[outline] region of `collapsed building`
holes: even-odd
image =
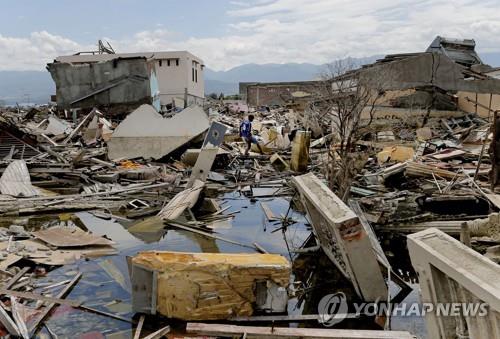
[[[135,108],[144,103],[152,104],[159,110],[165,110],[173,107],[184,108],[193,104],[203,105],[204,99],[204,64],[201,59],[186,51],[164,52],[80,54],[57,57],[53,62],[48,64],[47,68],[56,84],[56,95],[55,100],[59,107],[66,109],[119,106],[127,106]]]
[[[240,83],[240,95],[251,105],[258,106],[287,105],[292,108],[304,109],[307,103],[320,102],[322,98],[322,88],[330,85],[335,89],[343,86],[353,78],[362,79],[372,87],[374,100],[369,103],[375,105],[374,114],[375,118],[401,118],[407,116],[446,116],[461,115],[465,112],[474,112],[485,118],[496,110],[500,109],[500,82],[495,76],[495,69],[483,63],[475,51],[475,41],[470,39],[463,40],[442,38],[438,36],[425,52],[393,54],[357,69],[351,69],[333,74],[321,81],[274,83]]]
[[[438,38],[429,52],[390,55],[372,64],[319,82],[248,85],[246,92],[269,101],[272,107],[265,109],[237,101],[212,101],[207,106],[209,114],[196,105],[164,112],[168,105],[177,107],[177,97],[162,102],[157,70],[166,62],[141,55],[118,57],[111,53],[98,62],[53,62],[49,68],[61,82],[61,109],[92,108],[91,112],[73,119],[54,108],[0,112],[0,222],[9,227],[0,228],[0,280],[3,284],[0,306],[0,335],[31,336],[133,337],[160,338],[175,327],[176,338],[186,335],[260,338],[456,338],[500,338],[500,226],[500,196],[494,187],[500,175],[488,176],[500,167],[497,149],[500,127],[491,105],[485,115],[460,108],[460,92],[497,96],[498,80],[487,74],[472,42]],[[421,317],[399,322],[391,307],[419,306],[423,303],[487,305],[487,316],[476,314],[426,315],[427,332]],[[252,127],[257,143],[248,155],[239,134],[242,112],[256,115]],[[123,105],[130,114],[120,123],[106,119],[111,113],[91,106]],[[355,118],[344,123],[345,129],[335,128],[341,105]],[[360,130],[342,154],[342,133],[346,130]],[[359,116],[366,119],[373,111],[378,124],[355,125]],[[335,175],[346,182],[345,192],[334,182]],[[197,72],[191,69],[191,79],[196,80]],[[355,162],[341,162],[352,155]]]
[[[258,82],[239,82],[239,91],[240,97],[252,106],[278,106],[283,105],[294,98],[310,97],[312,93],[316,92],[318,87],[323,82],[319,81],[301,81],[297,82],[272,82],[268,83]]]

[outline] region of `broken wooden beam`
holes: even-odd
[[[159,339],[163,337],[166,334],[170,332],[170,326],[166,326],[158,330],[147,336],[143,337],[143,339]]]
[[[57,304],[56,303],[52,303],[45,307],[45,308],[38,318],[34,321],[29,330],[29,333],[34,334],[36,331],[38,327]],[[67,293],[71,292],[70,291],[82,276],[82,273],[77,273],[73,278],[70,283],[67,284],[64,289],[59,292],[55,297],[60,299],[65,297]]]
[[[196,228],[183,225],[178,222],[169,220],[167,220],[166,223],[171,226],[195,233],[211,238],[236,245],[253,249],[256,247],[248,245],[235,241],[222,237],[197,229]]]
[[[171,220],[177,219],[185,210],[194,206],[199,196],[205,185],[205,183],[199,180],[195,180],[192,187],[188,188],[174,196],[162,210],[158,214],[159,217],[164,220],[170,219]]]
[[[190,334],[206,335],[211,336],[244,336],[247,338],[265,338],[269,339],[280,338],[285,338],[289,339],[298,338],[311,338],[320,339],[324,338],[347,339],[410,339],[414,339],[413,335],[406,331],[359,330],[304,328],[268,327],[244,326],[217,324],[195,323],[188,323],[186,327],[186,332]]]
[[[268,221],[272,221],[279,220],[279,218],[275,216],[271,209],[270,208],[265,202],[260,202],[260,204]]]
[[[136,327],[133,339],[139,339],[141,334],[142,328],[144,323],[145,317],[144,315],[141,315],[138,323]]]
[[[77,307],[81,305],[81,302],[77,300],[69,300],[51,297],[41,295],[29,292],[23,292],[5,289],[0,289],[0,295],[4,295],[17,297],[26,299],[43,301],[61,305],[67,305],[73,307]]]

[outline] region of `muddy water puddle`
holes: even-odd
[[[216,235],[249,246],[245,247],[171,227],[164,229],[163,222],[150,218],[152,224],[158,223],[159,232],[153,232],[147,236],[130,233],[128,229],[137,221],[127,222],[110,219],[106,220],[95,216],[90,212],[82,212],[71,215],[47,215],[28,218],[0,219],[0,226],[23,225],[27,231],[59,225],[75,225],[115,241],[119,254],[113,256],[84,260],[50,270],[46,276],[37,279],[36,283],[42,286],[72,278],[76,273],[82,273],[81,279],[66,298],[80,301],[84,305],[96,310],[128,319],[138,320],[132,311],[130,285],[126,257],[132,256],[141,251],[152,250],[223,253],[257,253],[251,247],[255,242],[270,253],[282,254],[293,262],[296,295],[289,300],[288,314],[318,314],[317,305],[322,296],[338,291],[343,285],[328,259],[321,253],[302,255],[294,254],[293,249],[302,247],[312,232],[305,215],[289,207],[291,197],[259,198],[251,199],[234,192],[222,196],[217,199],[226,209],[223,214],[234,214],[233,219],[218,226],[214,231]],[[47,318],[46,325],[38,333],[39,337],[50,338],[49,330],[60,338],[78,337],[83,338],[132,338],[134,325],[129,322],[112,318],[108,316],[61,305]],[[407,330],[423,337],[423,319],[411,319],[404,317],[392,319],[392,329]],[[372,319],[361,318],[342,322],[335,328],[377,328]],[[263,201],[277,217],[287,216],[295,222],[284,229],[281,221],[268,221],[261,205]],[[151,316],[146,318],[144,334],[159,328],[162,323],[169,324],[166,319]],[[294,326],[319,327],[317,321],[288,324]],[[405,301],[418,303],[418,292],[416,288]],[[173,322],[174,330],[182,330],[183,322]],[[245,323],[249,325],[260,325],[255,323]],[[288,326],[286,322],[278,326]],[[54,294],[59,292],[56,286]]]

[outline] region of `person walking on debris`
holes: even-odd
[[[250,114],[247,119],[243,120],[243,121],[240,125],[240,137],[245,141],[246,145],[245,151],[244,155],[248,155],[251,147],[252,142],[253,143],[257,145],[261,154],[263,152],[260,146],[256,137],[252,135],[252,122],[254,119],[254,115]]]

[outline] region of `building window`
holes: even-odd
[[[192,61],[192,81],[194,82],[198,82],[198,72],[197,68],[198,62],[194,61]]]
[[[170,66],[170,59],[167,59],[167,66]]]
[[[192,81],[195,82],[195,69],[196,65],[194,61],[192,61]]]
[[[179,66],[179,59],[176,59],[176,66]]]
[[[159,67],[162,67],[162,61],[160,58],[159,63]]]

